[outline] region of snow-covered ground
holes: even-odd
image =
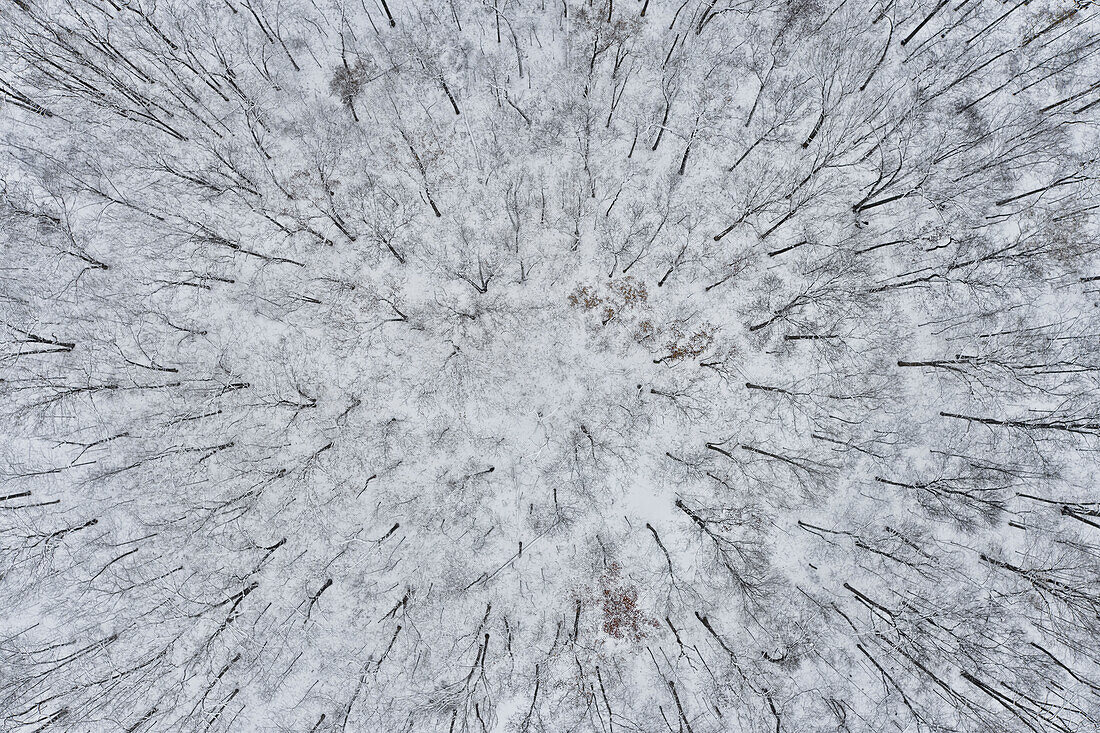
[[[1088,2],[813,2],[613,0],[13,0],[0,13],[0,730],[24,731],[709,732],[1100,731],[1099,289],[1100,11]]]

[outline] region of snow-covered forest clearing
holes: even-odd
[[[361,731],[369,733],[884,733],[1087,733],[1100,727],[1100,4],[1076,0],[0,0],[0,731]]]

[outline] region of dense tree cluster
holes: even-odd
[[[0,0],[0,718],[8,731],[333,731],[785,733],[884,731],[1100,731],[1100,59],[1100,4],[1076,0]]]

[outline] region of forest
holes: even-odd
[[[458,733],[1092,733],[1100,718],[1100,3],[1073,0],[0,0],[0,730],[21,733],[277,732]]]

